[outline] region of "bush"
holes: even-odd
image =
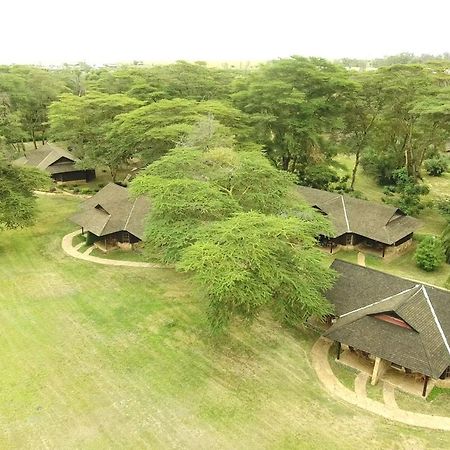
[[[450,218],[450,196],[445,196],[447,197],[442,197],[436,201],[436,205],[440,213],[446,217]]]
[[[305,169],[303,173],[299,175],[299,183],[302,185],[318,189],[329,190],[330,184],[334,183],[339,181],[339,178],[335,170],[328,166],[321,164],[318,165],[310,166]]]
[[[78,187],[73,187],[72,191],[74,192],[72,193],[78,193],[80,192],[80,188]]]
[[[440,176],[445,172],[448,170],[448,165],[447,160],[442,157],[439,156],[434,158],[425,160],[424,165],[425,169],[430,176],[436,176],[436,177]]]
[[[440,239],[434,236],[427,236],[419,244],[415,253],[414,258],[418,267],[428,272],[436,270],[443,263],[445,259],[443,247]]]

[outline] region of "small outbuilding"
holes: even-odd
[[[338,360],[343,346],[365,358],[371,360],[373,365],[372,384],[376,383],[386,370],[392,367],[408,374],[416,374],[424,380],[422,395],[426,396],[428,380],[450,378],[450,291],[395,276],[339,260],[335,260],[331,267],[336,270],[339,276],[334,286],[326,295],[335,308],[335,317],[330,328],[323,335],[338,343]]]
[[[35,167],[50,173],[51,177],[57,182],[84,181],[88,182],[96,178],[95,169],[82,169],[77,166],[79,159],[74,156],[70,152],[51,144],[46,143],[45,145],[35,150],[29,152],[24,156],[14,161],[14,164],[21,166]]]
[[[80,211],[70,219],[82,228],[82,234],[87,233],[87,241],[95,244],[104,251],[117,247],[129,249],[142,240],[144,234],[145,220],[150,210],[150,200],[143,196],[135,198],[131,196],[128,189],[113,183],[109,183],[92,197],[82,203]]]
[[[421,226],[417,219],[408,216],[399,209],[393,206],[359,199],[349,196],[307,187],[299,186],[298,191],[308,204],[322,214],[328,217],[333,224],[334,232],[333,236],[320,236],[320,243],[330,248],[330,252],[340,246],[350,247],[355,246],[367,247],[375,250],[380,253],[383,257],[387,254],[401,253],[411,245],[414,231]]]

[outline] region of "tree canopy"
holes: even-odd
[[[153,206],[148,219],[145,239],[147,248],[165,261],[178,262],[178,269],[194,273],[199,285],[209,284],[208,297],[211,323],[214,330],[223,329],[234,315],[243,315],[249,320],[270,305],[278,304],[278,317],[291,323],[304,321],[311,313],[326,314],[328,307],[321,294],[331,282],[332,276],[314,243],[318,233],[330,230],[326,220],[301,203],[298,198],[294,200],[292,176],[273,167],[260,152],[237,152],[228,148],[215,148],[204,151],[194,148],[180,148],[173,150],[150,166],[132,182],[132,189],[136,195],[149,195]],[[236,272],[246,273],[247,262],[253,261],[245,278],[236,279]],[[298,269],[309,272],[309,278],[295,281],[301,274]],[[218,263],[208,274],[207,266]],[[279,263],[279,270],[272,270]],[[222,235],[220,243],[215,240]],[[198,258],[199,265],[193,263]]]
[[[36,210],[35,198],[33,194],[34,190],[48,186],[50,182],[48,175],[41,171],[36,169],[23,168],[15,167],[0,159],[0,229],[21,227],[31,225],[35,216]]]

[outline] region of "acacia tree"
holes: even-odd
[[[4,66],[0,67],[0,94],[8,97],[11,111],[19,118],[22,129],[33,142],[36,149],[38,139],[45,140],[48,126],[48,120],[47,113],[48,107],[52,101],[56,100],[57,96],[65,90],[64,83],[58,78],[57,74],[49,70],[38,67],[13,65],[15,66]]]
[[[32,224],[36,211],[35,206],[35,198],[33,194],[34,190],[45,187],[50,184],[50,177],[45,173],[36,169],[15,167],[0,159],[0,229],[15,228],[25,226]]]
[[[301,323],[311,314],[323,315],[329,311],[329,306],[321,294],[331,285],[332,276],[319,250],[314,247],[315,238],[319,233],[329,234],[328,223],[308,207],[301,205],[290,196],[294,183],[290,174],[275,169],[260,152],[236,152],[230,149],[221,148],[204,151],[190,148],[177,148],[152,164],[131,183],[135,195],[150,195],[152,208],[147,222],[145,240],[146,247],[157,252],[164,261],[179,262],[179,270],[192,272],[206,294],[210,307],[209,321],[215,331],[223,330],[235,313],[251,319],[270,306],[279,318],[290,323]]]
[[[371,135],[377,124],[377,119],[379,118],[383,104],[382,98],[380,94],[382,87],[378,80],[377,74],[372,72],[364,72],[353,77],[354,85],[347,95],[343,117],[344,121],[343,136],[343,142],[355,155],[355,162],[353,167],[350,185],[350,189],[353,191],[361,156],[370,144]]]
[[[296,56],[291,58],[271,62],[262,66],[254,72],[236,82],[233,100],[241,110],[251,115],[256,134],[255,139],[263,144],[268,156],[279,168],[293,172],[300,171],[308,165],[323,161],[330,156],[330,144],[326,137],[333,133],[339,125],[339,116],[343,106],[343,96],[350,87],[347,73],[342,67],[317,58],[304,58]]]
[[[113,180],[115,180],[118,168],[132,156],[133,152],[131,148],[118,145],[116,141],[111,138],[113,119],[120,114],[137,108],[143,104],[139,101],[121,94],[112,95],[97,93],[91,93],[83,96],[79,96],[71,94],[64,94],[60,96],[59,101],[52,103],[49,108],[50,134],[54,140],[65,141],[83,160],[84,167],[100,165],[104,165],[109,167]]]
[[[186,137],[190,135],[198,126],[198,122],[209,115],[214,117],[215,121],[223,126],[227,133],[236,135],[237,139],[246,127],[242,122],[242,114],[236,109],[228,104],[217,101],[207,101],[201,102],[185,99],[175,99],[171,100],[162,100],[142,107],[121,115],[115,118],[112,131],[109,136],[116,146],[135,152],[147,163],[154,161],[163,155],[170,149],[185,142]]]
[[[375,174],[382,183],[390,183],[392,171],[404,167],[411,178],[416,181],[421,178],[421,170],[423,162],[429,154],[435,153],[443,146],[449,135],[448,130],[448,120],[450,109],[450,104],[446,88],[442,86],[443,78],[448,77],[445,73],[434,74],[432,70],[426,67],[417,65],[400,65],[380,69],[377,75],[378,81],[382,87],[380,96],[383,106],[380,116],[373,134],[373,146],[376,150],[367,153],[363,159],[364,168]]]
[[[180,261],[177,266],[179,270],[191,272],[209,303],[209,320],[214,331],[222,331],[234,316],[240,316],[247,320],[251,320],[267,309],[272,310],[277,318],[292,325],[303,323],[313,314],[323,316],[331,312],[331,306],[324,296],[324,292],[331,287],[333,280],[333,272],[326,267],[325,257],[315,246],[315,230],[313,224],[297,218],[268,215],[254,212],[238,213],[228,220],[219,222],[204,230],[198,241],[184,251]]]

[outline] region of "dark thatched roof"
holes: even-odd
[[[448,291],[342,261],[336,259],[331,266],[340,275],[334,287],[327,293],[327,297],[335,307],[338,318],[335,323],[325,334],[328,338],[344,343],[420,373],[438,378],[450,364],[450,349],[448,341],[450,337],[450,292]],[[397,318],[398,323],[380,320],[384,315]]]
[[[45,145],[37,149],[26,154],[27,155],[18,159],[14,162],[17,165],[33,167],[48,171],[51,173],[59,173],[77,170],[73,165],[79,160],[68,151],[54,145],[46,143]]]
[[[99,237],[104,236],[120,231],[127,231],[142,240],[144,233],[145,219],[150,210],[150,203],[148,199],[142,196],[135,198],[131,197],[127,188],[119,186],[113,183],[109,183],[95,195],[84,202],[81,206],[81,210],[71,218],[73,222]]]
[[[299,186],[298,191],[303,197],[307,203],[316,208],[329,217],[334,227],[335,233],[333,237],[338,237],[347,233],[353,233],[385,244],[391,245],[415,231],[421,225],[418,220],[406,215],[399,209],[389,205],[366,201],[348,196],[307,187]]]

